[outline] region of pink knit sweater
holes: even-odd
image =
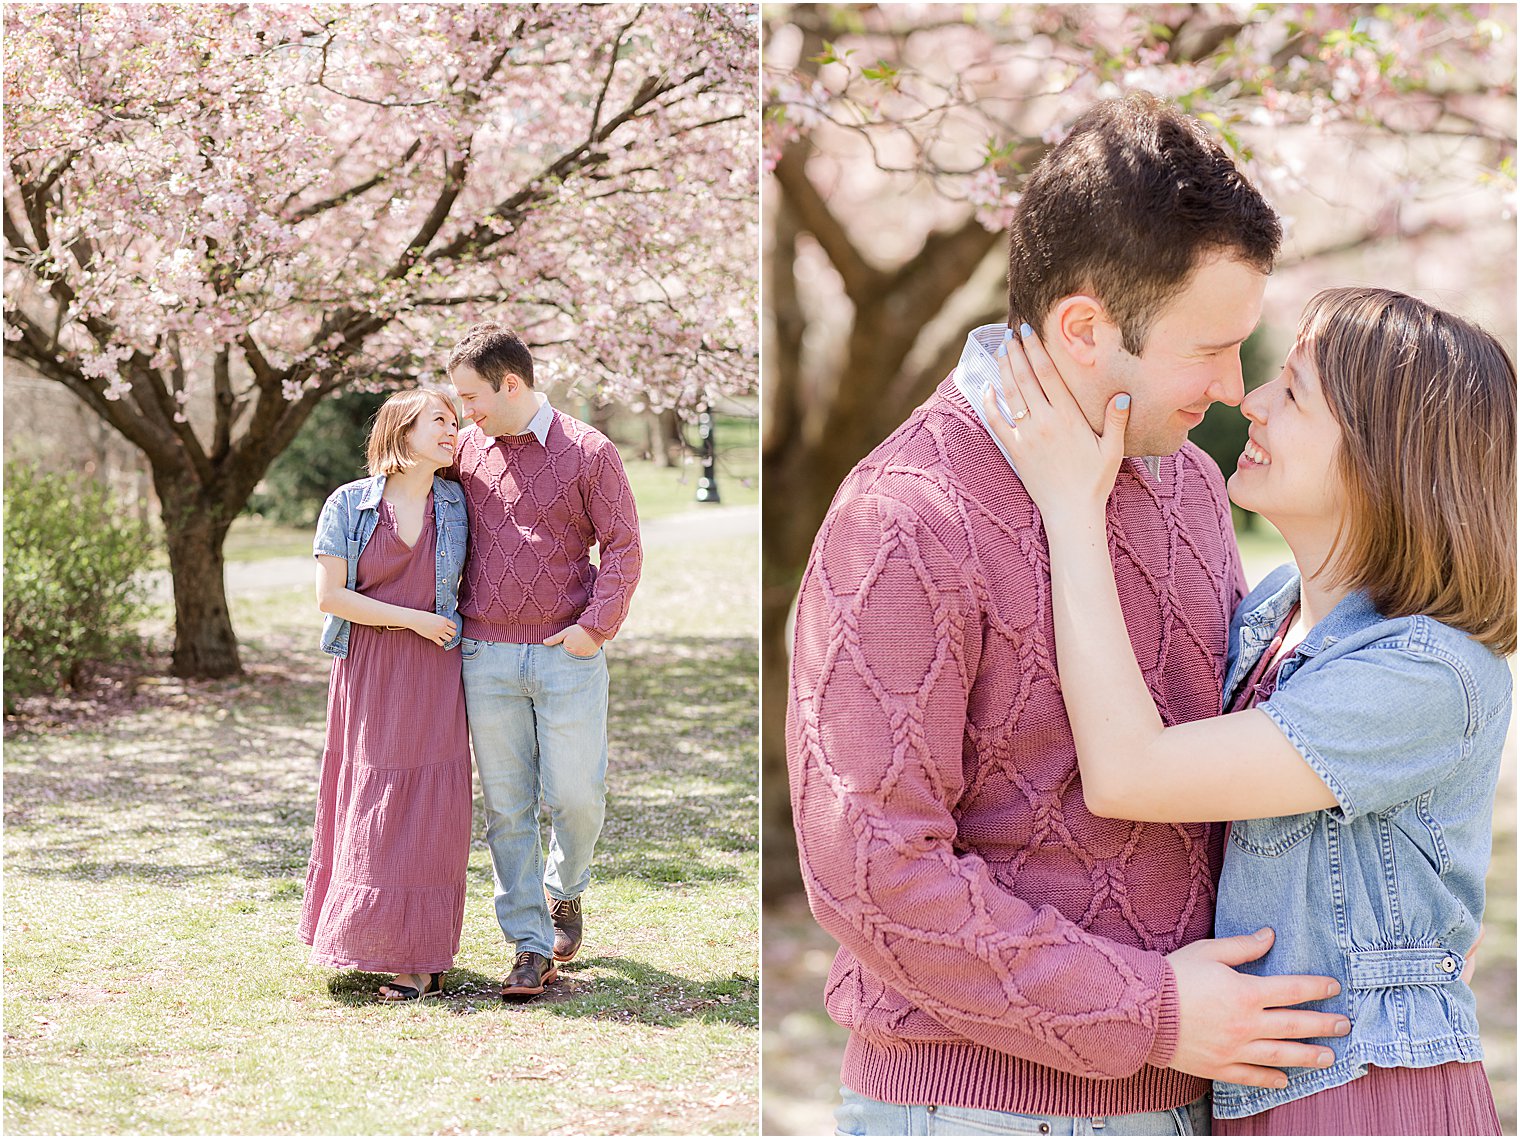
[[[1207,1082],[1167,1069],[1178,1034],[1176,988],[1165,953],[1210,934],[1223,828],[1209,824],[1144,824],[1096,818],[1087,812],[1055,666],[1047,548],[1038,511],[963,398],[949,381],[855,469],[842,486],[818,535],[799,596],[787,736],[793,805],[804,877],[815,917],[841,944],[825,993],[829,1015],[851,1031],[842,1079],[854,1091],[888,1101],[1065,1115],[1111,1115],[1179,1107],[1206,1092]],[[1170,724],[1218,714],[1227,623],[1244,585],[1219,469],[1200,451],[1187,445],[1152,478],[1141,460],[1126,460],[1109,503],[1110,542],[1130,637],[1164,720]]]
[[[615,446],[596,429],[556,410],[543,445],[531,434],[490,437],[473,425],[460,433],[455,467],[444,474],[459,478],[466,499],[470,533],[460,604],[465,637],[507,643],[534,643],[577,623],[607,639],[615,635],[626,616],[641,569],[642,556],[634,498]],[[591,545],[599,545],[598,566],[590,565]]]

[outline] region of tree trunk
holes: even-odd
[[[175,638],[171,668],[172,675],[185,678],[218,678],[237,675],[243,670],[226,600],[223,544],[233,516],[199,493],[182,472],[155,470],[155,485],[159,496],[175,599]]]
[[[587,403],[587,422],[594,428],[610,438],[612,429],[613,415],[615,408],[611,402],[598,402],[593,400]]]
[[[666,409],[656,414],[656,460],[662,467],[679,468],[684,460],[685,444],[682,424],[679,414],[673,409]]]
[[[762,808],[762,848],[765,852],[762,881],[763,889],[762,905],[769,906],[799,892],[802,886],[793,826],[785,748],[785,727],[789,680],[789,653],[785,632],[792,590],[764,588],[762,595],[762,639],[761,738],[765,744],[762,755],[762,785],[765,789]]]
[[[790,671],[786,621],[817,531],[839,485],[855,464],[900,424],[956,364],[963,343],[959,330],[932,344],[928,366],[912,370],[904,365],[928,325],[1002,238],[969,220],[952,230],[930,232],[918,254],[890,274],[867,266],[800,168],[805,157],[800,150],[783,159],[792,175],[782,187],[765,270],[774,338],[767,351],[768,384],[762,457],[763,482],[762,619],[762,770],[766,791],[763,818],[766,900],[777,901],[800,887],[787,778],[784,731]],[[803,358],[806,333],[813,319],[796,286],[797,235],[810,225],[833,234],[830,251],[852,266],[854,316],[846,333],[844,357],[828,383],[809,383]],[[1000,298],[988,297],[980,324],[1001,318]]]

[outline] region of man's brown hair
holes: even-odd
[[[516,374],[529,389],[534,388],[533,363],[530,351],[518,335],[503,325],[487,321],[472,326],[450,356],[447,369],[451,374],[459,365],[468,366],[485,380],[493,391],[499,392],[507,373]]]
[[[439,391],[428,389],[410,389],[393,395],[381,406],[369,436],[366,453],[369,475],[392,475],[411,467],[416,463],[406,437],[426,409],[432,406],[444,407],[457,424],[458,416],[453,403]]]
[[[1516,369],[1498,339],[1472,323],[1406,295],[1381,288],[1339,288],[1322,291],[1310,301],[1301,318],[1297,344],[1312,362],[1329,406],[1343,432],[1337,462],[1349,499],[1347,518],[1331,554],[1341,583],[1366,591],[1381,613],[1391,617],[1425,614],[1470,634],[1497,654],[1508,655],[1516,649]]]
[[[1120,331],[1126,352],[1141,355],[1151,324],[1173,297],[1184,290],[1202,257],[1220,251],[1264,273],[1270,273],[1281,239],[1281,226],[1274,211],[1198,121],[1148,94],[1095,104],[1077,120],[1068,136],[1046,155],[1027,179],[1009,231],[1008,322],[1039,324],[1059,299],[1082,292],[1098,299]]]

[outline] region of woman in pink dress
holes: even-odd
[[[323,507],[315,542],[318,606],[326,615],[321,648],[335,657],[314,834],[299,932],[317,964],[395,975],[378,993],[383,1001],[404,1001],[439,995],[460,943],[471,820],[471,769],[462,685],[457,600],[468,526],[460,487],[436,475],[453,462],[458,426],[453,405],[437,391],[412,390],[396,394],[381,407],[367,445],[369,477],[338,488]]]

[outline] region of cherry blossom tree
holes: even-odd
[[[321,399],[343,387],[439,382],[448,351],[468,323],[489,316],[513,324],[536,349],[545,378],[641,408],[693,410],[716,394],[754,391],[757,342],[753,261],[757,238],[758,22],[754,8],[718,5],[501,5],[48,4],[8,6],[5,16],[5,355],[70,391],[149,459],[174,576],[176,624],[172,669],[177,676],[228,676],[241,668],[223,591],[222,539],[257,482]]]
[[[1213,127],[1284,215],[1288,236],[1282,266],[1318,265],[1350,250],[1390,250],[1390,285],[1419,287],[1421,239],[1498,227],[1453,270],[1463,287],[1510,282],[1494,312],[1502,335],[1513,316],[1514,213],[1514,8],[1359,5],[794,5],[768,6],[764,50],[767,233],[763,472],[764,773],[770,786],[785,786],[783,739],[787,676],[785,621],[817,527],[846,471],[903,419],[953,367],[968,327],[1004,320],[1004,231],[1026,173],[1091,102],[1141,89],[1172,100]],[[765,831],[768,850],[789,850],[792,830],[784,798],[769,796]],[[767,859],[767,889],[786,889],[796,868],[784,858]],[[1312,289],[1290,297],[1280,281],[1273,289],[1296,309]]]

